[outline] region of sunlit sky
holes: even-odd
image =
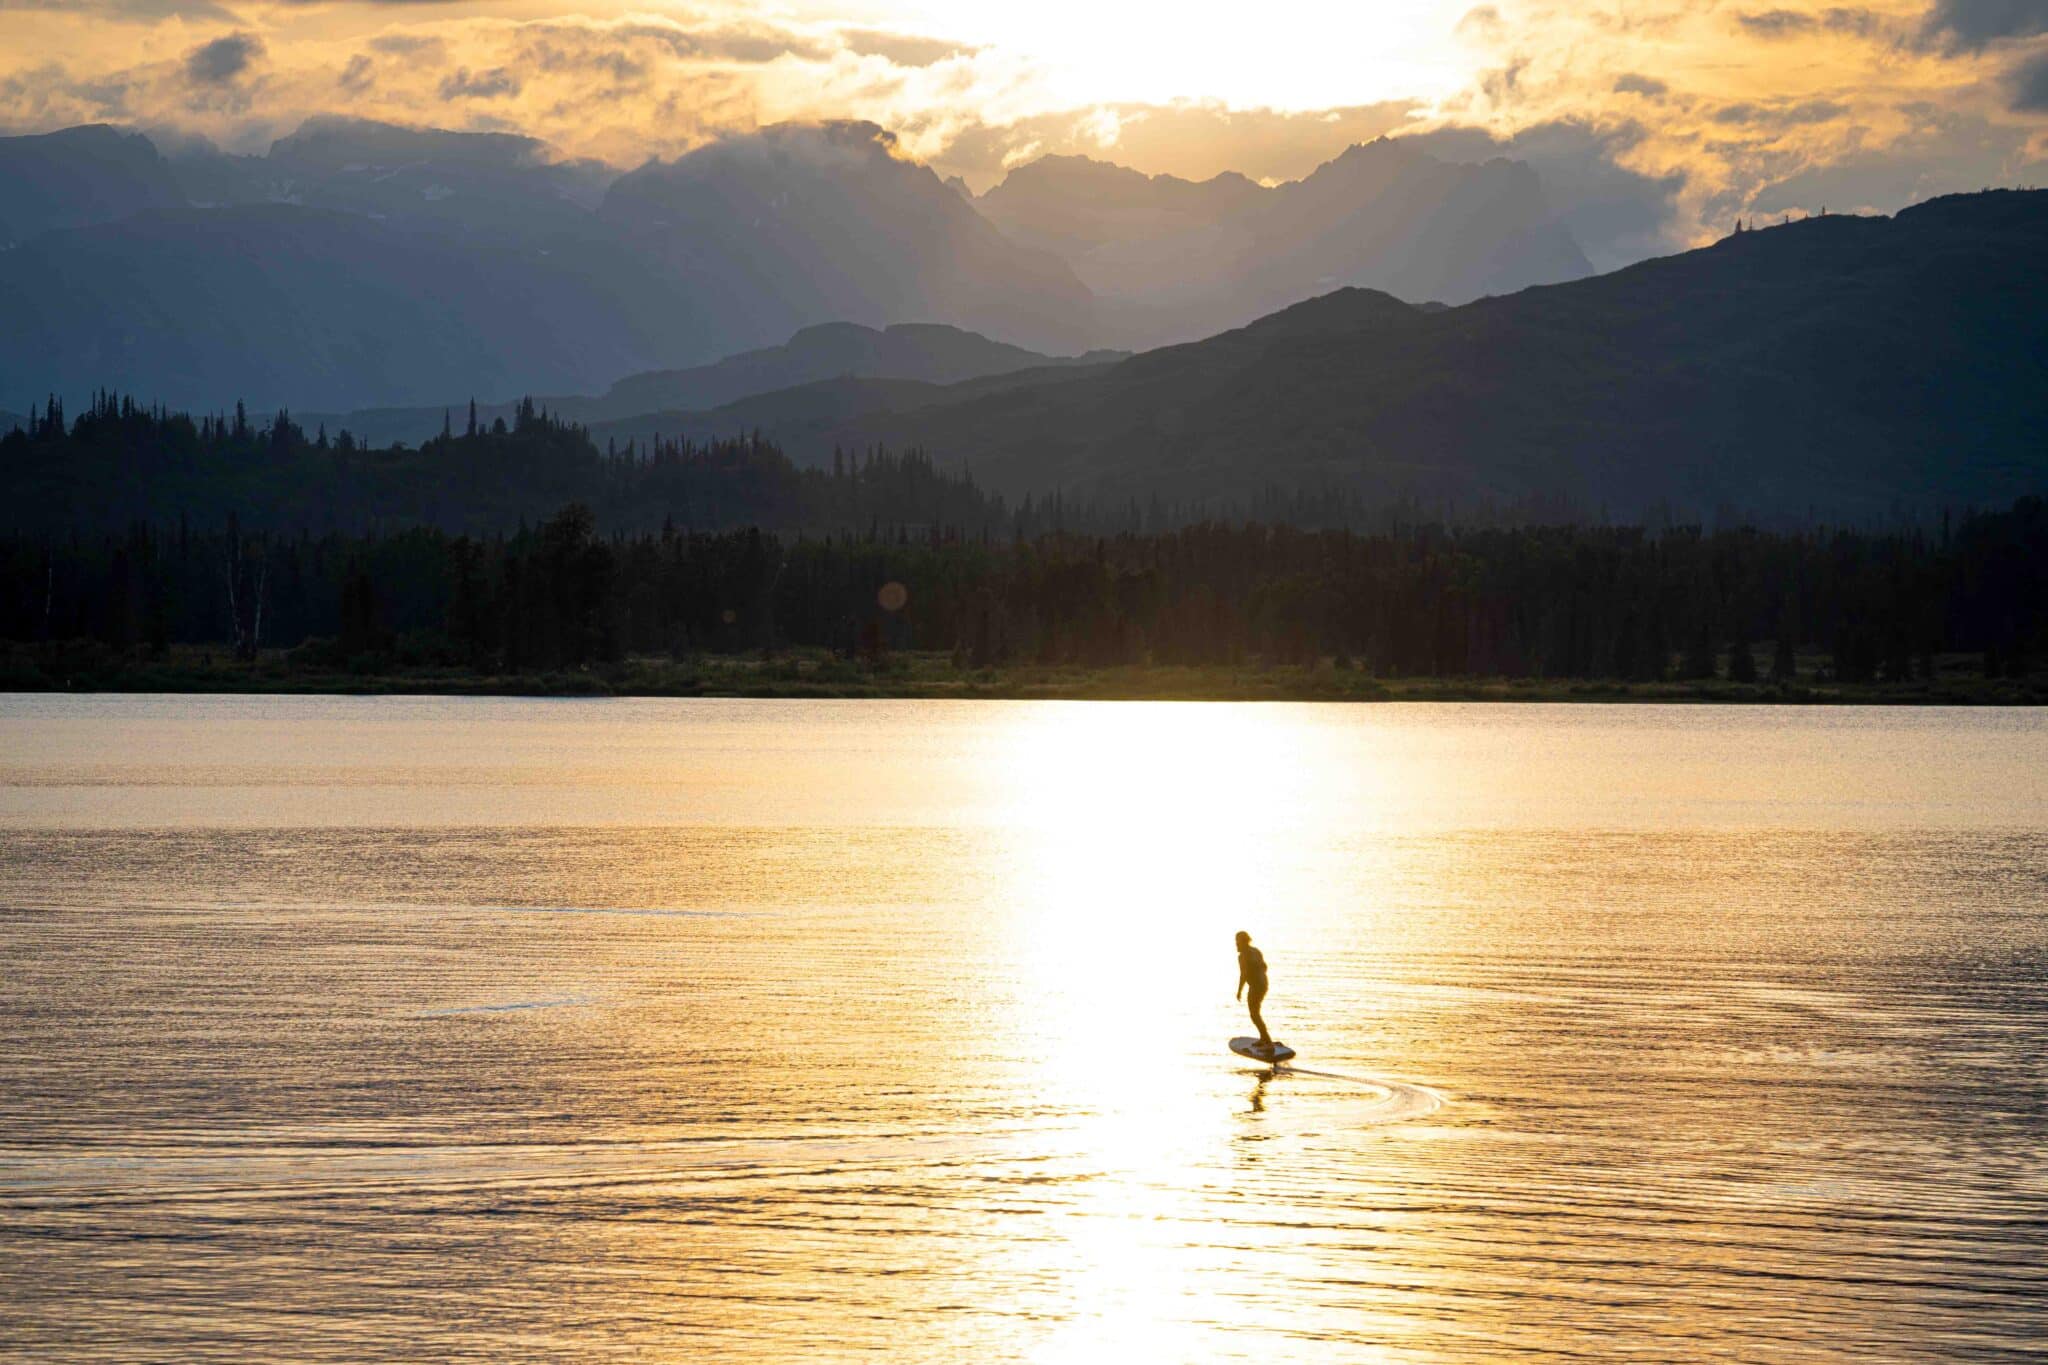
[[[1108,102],[1166,103],[1181,99],[1214,99],[1236,106],[1303,111],[1388,99],[1451,95],[1472,76],[1472,52],[1456,37],[1457,22],[1471,6],[1463,0],[1384,0],[1378,3],[1313,1],[1256,7],[1239,4],[1042,0],[1038,3],[889,4],[869,7],[868,22],[895,30],[941,34],[1009,55],[1033,67],[1043,96],[1055,107]],[[827,22],[846,13],[844,6],[806,6],[811,16]]]
[[[95,120],[205,136],[234,151],[256,151],[313,114],[344,114],[450,128],[525,131],[565,154],[629,165],[779,121],[865,118],[894,131],[904,152],[984,189],[1017,164],[1049,152],[1080,153],[1195,178],[1233,169],[1267,181],[1300,177],[1353,142],[1393,133],[1455,160],[1503,154],[1529,160],[1598,263],[1723,231],[1740,214],[1895,208],[1936,193],[2048,181],[2048,0],[1497,0],[1312,0],[1264,5],[1118,0],[1037,0],[1030,4],[885,0],[669,3],[635,0],[0,0],[0,129],[27,133]]]

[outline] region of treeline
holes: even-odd
[[[74,417],[53,397],[23,425],[0,432],[0,528],[50,533],[178,524],[215,532],[229,524],[267,533],[361,532],[422,526],[479,536],[539,522],[571,502],[587,506],[608,531],[711,531],[751,527],[805,533],[944,528],[965,534],[1033,538],[1049,533],[1154,532],[1218,521],[1379,530],[1440,519],[1474,527],[1588,520],[1590,512],[1559,499],[1447,508],[1369,497],[1356,488],[1270,485],[1233,500],[1089,499],[1054,491],[1010,502],[979,487],[969,473],[940,470],[923,452],[839,451],[824,469],[799,468],[774,444],[753,436],[702,443],[660,436],[597,447],[585,427],[553,417],[528,398],[511,415],[479,423],[474,406],[447,414],[442,435],[415,446],[366,446],[347,431],[306,430],[285,411],[257,421],[244,409],[193,417],[104,392]],[[1726,510],[1716,520],[1737,525],[1738,515]]]
[[[445,433],[418,446],[366,447],[347,432],[306,431],[284,411],[258,423],[244,410],[194,418],[105,393],[69,421],[57,399],[0,438],[0,526],[48,533],[184,523],[211,532],[228,524],[268,532],[354,532],[422,526],[481,535],[540,521],[570,503],[584,504],[610,529],[653,531],[667,524],[702,531],[753,525],[796,532],[889,525],[1011,526],[1012,514],[965,476],[940,472],[919,452],[866,451],[839,455],[829,470],[801,470],[773,445],[754,437],[700,444],[660,438],[599,450],[583,427],[555,419],[525,399],[510,422],[450,414]]]
[[[607,532],[581,504],[517,532],[466,536],[428,527],[365,535],[137,525],[120,533],[12,533],[0,539],[0,637],[16,641],[89,640],[132,657],[190,642],[241,653],[288,646],[309,664],[366,671],[422,665],[513,672],[609,664],[624,657],[813,646],[874,655],[893,649],[951,650],[962,665],[1303,662],[1330,660],[1385,676],[1791,679],[1818,652],[1830,677],[1847,683],[1929,677],[1937,656],[1968,653],[1986,674],[2021,677],[2048,647],[2048,506],[2033,498],[1929,531],[1762,532],[1552,527],[1467,531],[1431,526],[1378,534],[1210,524],[1156,534],[1011,536],[934,525],[799,537],[751,530]]]

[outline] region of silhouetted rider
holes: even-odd
[[[1257,1030],[1262,1045],[1270,1052],[1274,1043],[1261,1015],[1261,1004],[1268,991],[1268,979],[1266,962],[1261,951],[1252,945],[1251,935],[1240,930],[1235,936],[1240,972],[1237,995],[1243,997],[1246,987],[1250,988],[1248,1003],[1250,1017]]]

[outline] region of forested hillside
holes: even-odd
[[[1637,521],[1674,508],[1679,518],[1753,518],[1794,525],[1814,516],[1872,521],[1954,505],[2010,502],[2048,485],[2048,191],[2004,191],[1937,199],[1889,218],[1827,217],[1738,233],[1712,246],[1600,276],[1432,312],[1368,290],[1334,293],[1202,342],[1149,352],[1104,370],[986,393],[967,389],[892,412],[885,403],[850,418],[766,424],[799,461],[839,443],[915,444],[1010,493],[1064,489],[1068,496],[1230,500],[1270,485],[1337,490],[1366,503],[1422,502],[1463,516],[1491,506]]]
[[[348,432],[307,431],[286,412],[256,421],[243,409],[198,418],[141,407],[130,399],[104,395],[70,421],[56,401],[0,439],[0,526],[43,534],[181,521],[211,531],[233,519],[249,529],[290,533],[415,527],[488,533],[543,519],[571,501],[594,508],[608,529],[764,527],[826,529],[889,523],[983,525],[1003,522],[1006,510],[960,474],[939,474],[923,456],[872,451],[843,456],[824,469],[799,470],[773,446],[748,437],[703,443],[647,438],[598,449],[582,426],[557,420],[526,399],[511,416],[484,423],[472,411],[444,416],[445,431],[417,447],[365,445]]]

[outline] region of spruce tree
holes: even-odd
[[[1717,674],[1717,662],[1715,644],[1710,630],[1704,623],[1700,628],[1683,662],[1683,678],[1696,681],[1713,679]]]
[[[1738,635],[1730,650],[1728,677],[1730,681],[1748,684],[1757,682],[1757,669],[1749,642],[1745,636]]]

